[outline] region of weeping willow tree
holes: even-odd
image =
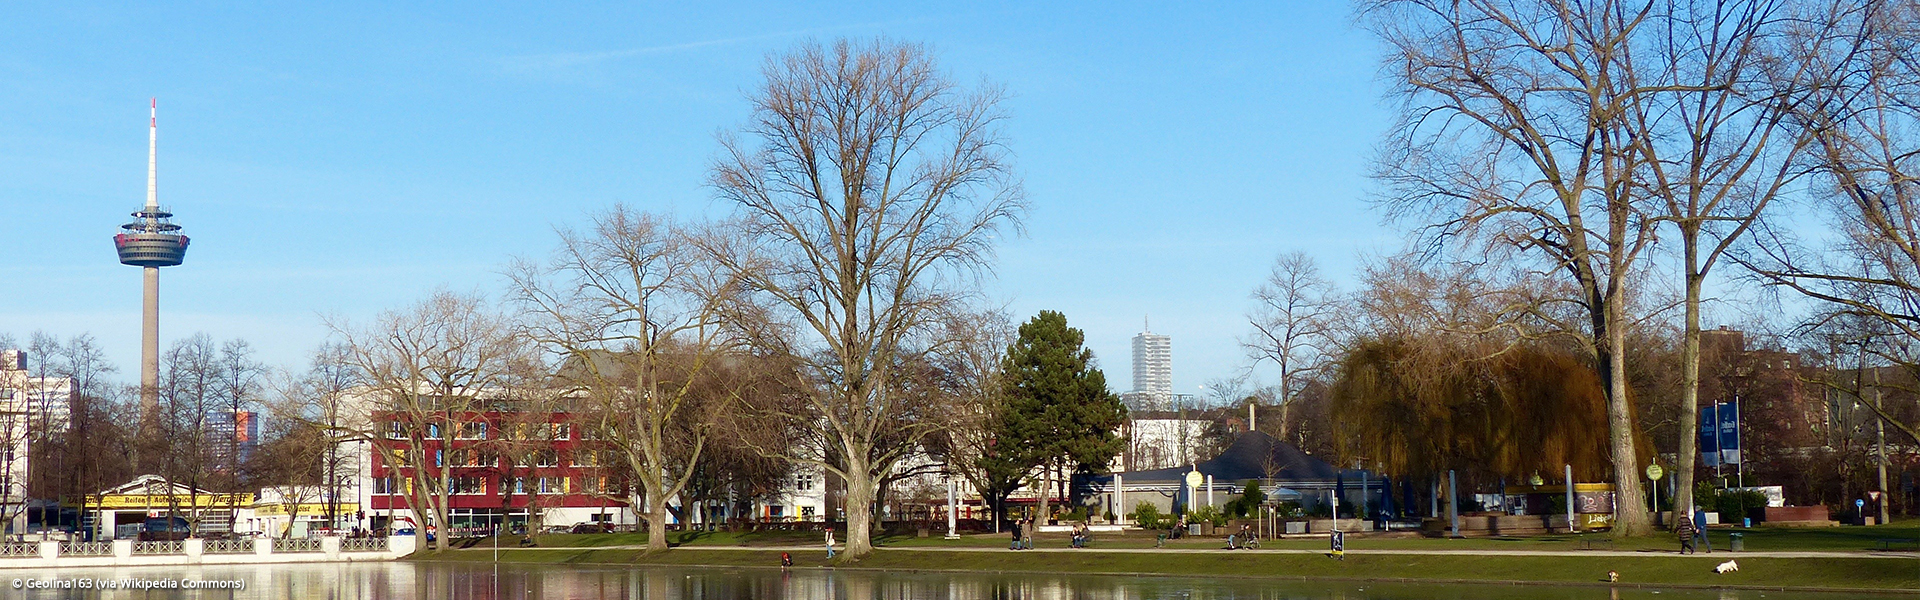
[[[1535,474],[1558,474],[1569,463],[1580,480],[1606,480],[1608,473],[1606,396],[1600,378],[1587,361],[1546,344],[1530,344],[1491,349],[1430,338],[1388,336],[1358,341],[1339,360],[1330,393],[1332,417],[1342,433],[1335,442],[1344,463],[1356,461],[1389,474],[1421,478],[1452,470],[1520,480]]]

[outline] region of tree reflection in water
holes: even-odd
[[[60,571],[18,570],[11,577],[38,579],[137,579],[244,580],[245,590],[158,590],[152,591],[22,590],[8,598],[100,600],[449,600],[733,600],[737,599],[854,600],[886,599],[975,600],[1129,600],[1140,599],[1243,600],[1657,600],[1837,600],[1861,596],[1727,590],[1659,590],[1581,586],[1460,585],[1087,575],[873,571],[852,569],[704,568],[398,562],[74,569]]]

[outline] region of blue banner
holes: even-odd
[[[1737,403],[1722,403],[1718,406],[1719,428],[1718,443],[1720,454],[1719,458],[1722,464],[1737,464],[1741,462],[1739,422],[1738,424],[1739,413]]]
[[[1698,444],[1703,464],[1707,467],[1715,467],[1719,465],[1718,422],[1715,405],[1701,406],[1698,424]]]

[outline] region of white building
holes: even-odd
[[[0,521],[5,521],[8,533],[25,532],[26,487],[30,477],[30,453],[34,440],[49,434],[67,430],[71,424],[72,382],[70,378],[34,376],[29,371],[26,351],[14,349],[0,350]]]
[[[1173,392],[1171,373],[1171,342],[1169,336],[1144,331],[1132,338],[1132,367],[1133,389],[1129,395],[1139,397],[1139,401],[1157,402],[1171,397]]]
[[[1178,414],[1163,413],[1159,414],[1143,413],[1137,417],[1131,417],[1123,427],[1123,434],[1127,441],[1127,448],[1110,467],[1113,471],[1133,471],[1189,465],[1212,457],[1198,455],[1197,448],[1201,437],[1214,422],[1208,418],[1179,418]]]
[[[31,424],[36,431],[66,431],[71,424],[72,379],[62,377],[32,376],[28,369],[28,354],[21,349],[0,349],[0,402],[5,402],[10,412],[20,412],[32,417]]]

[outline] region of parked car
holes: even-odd
[[[607,534],[613,532],[612,528],[606,524],[583,522],[572,525],[568,532],[575,534]]]
[[[136,538],[137,541],[178,541],[187,539],[191,532],[190,524],[183,518],[179,517],[147,518]]]

